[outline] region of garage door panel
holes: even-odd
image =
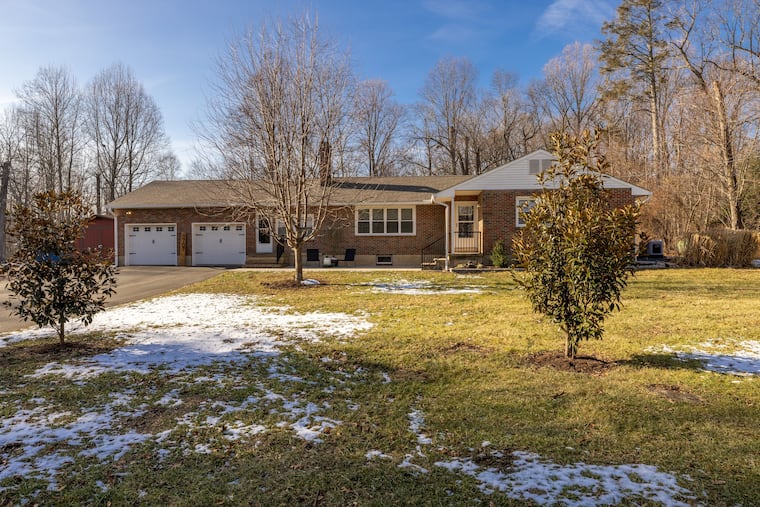
[[[246,236],[244,224],[206,223],[204,224],[193,224],[193,265],[217,265],[232,266],[245,264],[246,254]]]
[[[177,265],[177,255],[176,224],[126,224],[127,255],[126,264],[131,265]]]

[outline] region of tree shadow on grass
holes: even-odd
[[[54,361],[63,361],[85,357],[90,357],[100,354],[110,352],[123,344],[121,340],[111,337],[83,335],[78,335],[74,337],[69,337],[64,344],[60,344],[56,338],[23,341],[0,348],[0,363],[6,367],[13,366],[24,368],[25,366],[34,367]]]

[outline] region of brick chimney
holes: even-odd
[[[320,181],[322,185],[328,185],[332,182],[331,151],[330,143],[326,140],[321,140],[319,147],[318,155],[319,173]]]

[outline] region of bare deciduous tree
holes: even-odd
[[[447,168],[446,173],[455,174],[462,172],[460,168],[467,172],[469,168],[460,163],[465,134],[465,123],[467,116],[473,109],[476,99],[475,82],[478,74],[471,62],[465,58],[447,58],[439,61],[428,75],[420,93],[422,101],[418,104],[419,115],[425,120],[427,127],[424,133],[428,142],[437,149],[444,152]]]
[[[97,170],[106,192],[105,199],[110,201],[142,185],[154,172],[169,144],[164,130],[162,116],[154,100],[147,94],[130,69],[122,64],[116,64],[98,73],[88,87],[86,125],[88,134],[94,147]]]
[[[548,132],[565,132],[578,137],[584,130],[594,130],[598,121],[597,111],[598,107],[598,98],[597,94],[598,80],[596,67],[597,55],[592,45],[576,42],[565,47],[561,55],[550,60],[544,67],[544,81],[534,83],[531,96],[538,109],[550,123]]]
[[[295,281],[303,280],[302,253],[306,243],[317,235],[335,207],[329,206],[333,188],[331,182],[331,160],[340,157],[350,111],[350,91],[353,81],[348,55],[321,35],[316,22],[305,16],[286,23],[263,26],[258,33],[251,32],[230,45],[229,51],[218,62],[219,79],[215,87],[215,97],[209,104],[208,120],[201,134],[206,144],[211,147],[221,173],[234,180],[232,187],[236,209],[250,221],[283,233],[281,240],[294,251]]]
[[[690,73],[693,85],[691,94],[687,99],[693,110],[692,116],[698,119],[693,128],[695,138],[701,142],[693,147],[699,150],[707,176],[718,181],[728,215],[727,224],[732,230],[744,228],[742,212],[742,195],[744,187],[744,175],[741,158],[753,154],[754,143],[747,151],[746,141],[756,140],[758,115],[760,108],[760,97],[756,88],[749,85],[750,81],[740,73],[731,73],[713,62],[725,61],[723,55],[726,48],[716,44],[715,33],[707,20],[711,15],[710,4],[702,1],[695,1],[682,9],[669,25],[678,31],[673,44],[683,64]]]
[[[386,176],[393,175],[396,171],[394,157],[395,139],[399,131],[405,112],[404,108],[392,98],[392,92],[385,81],[379,80],[369,80],[358,83],[354,101],[354,123],[356,127],[356,136],[358,140],[358,147],[363,156],[369,176]]]
[[[43,67],[38,72],[35,78],[24,83],[18,93],[25,117],[25,128],[30,132],[29,145],[34,151],[35,160],[45,189],[61,192],[80,188],[82,181],[80,154],[82,149],[82,99],[80,91],[74,79],[65,67]]]

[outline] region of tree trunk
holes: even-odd
[[[302,250],[302,246],[298,246],[292,248],[294,254],[295,276],[295,280],[299,285],[303,280],[303,273]]]
[[[57,332],[59,340],[59,343],[62,347],[65,343],[65,321],[61,315],[58,325],[58,328]]]
[[[575,359],[577,348],[576,344],[573,341],[569,332],[565,330],[566,336],[565,357],[571,359]]]
[[[713,98],[715,106],[718,123],[720,147],[723,169],[723,177],[728,199],[730,226],[731,230],[743,229],[743,221],[740,202],[741,196],[739,180],[733,150],[732,137],[728,118],[726,108],[724,96],[718,81],[713,81]]]
[[[653,159],[653,168],[655,180],[659,181],[662,175],[662,152],[660,135],[657,98],[656,91],[656,86],[654,82],[654,78],[650,88],[650,116],[652,135]]]
[[[0,262],[6,262],[6,235],[5,231],[6,227],[6,212],[8,188],[11,165],[10,161],[2,164],[2,172],[0,176]]]

